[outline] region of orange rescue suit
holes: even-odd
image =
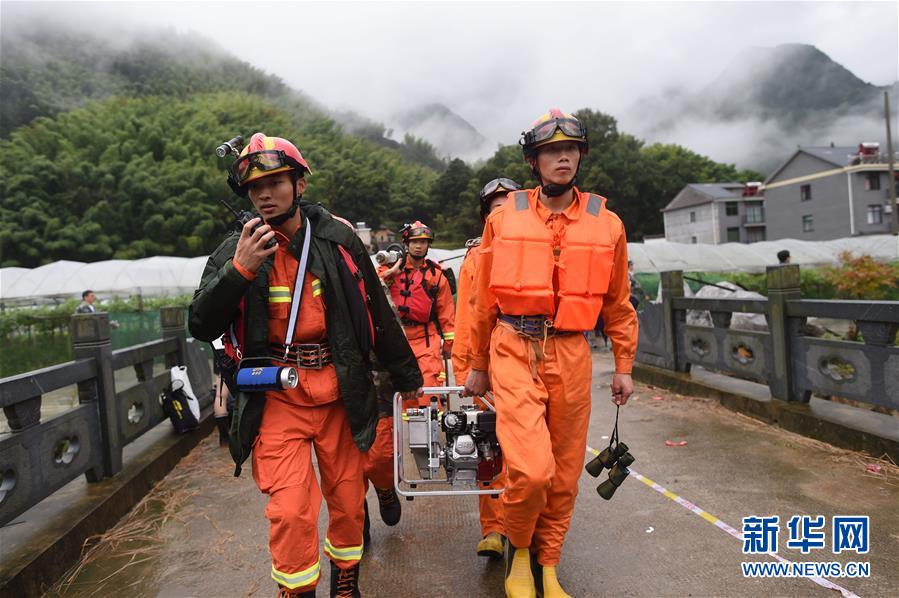
[[[438,264],[426,259],[420,268],[413,267],[408,261],[403,269],[392,278],[383,276],[388,269],[385,265],[378,268],[378,272],[387,286],[398,309],[408,297],[401,294],[408,288],[411,292],[416,286],[433,298],[435,319],[429,319],[423,323],[409,318],[400,312],[401,322],[424,379],[424,386],[444,386],[446,379],[441,352],[441,334],[444,343],[452,343],[455,337],[453,296],[447,280]],[[424,396],[419,399],[419,404],[423,406],[428,404],[430,397]],[[440,330],[438,335],[437,324]]]
[[[318,520],[322,496],[328,502],[329,519],[323,551],[340,568],[351,568],[361,559],[364,491],[362,454],[353,441],[344,406],[340,400],[336,372],[332,363],[318,369],[298,369],[299,383],[295,389],[267,391],[259,433],[252,450],[253,476],[260,490],[270,496],[266,511],[270,524],[270,549],[272,556],[272,578],[287,589],[314,590],[320,575]],[[287,238],[277,233],[278,246],[269,278],[269,340],[272,347],[273,365],[290,365],[280,361],[279,348],[283,351],[292,297],[295,292],[298,261],[289,251]],[[292,343],[321,343],[327,340],[325,309],[320,279],[307,272],[303,281],[303,293]],[[312,449],[316,454],[321,481],[320,487],[312,464]],[[245,278],[255,277],[235,262],[235,266]]]
[[[511,193],[508,202],[491,213],[486,222],[474,282],[469,367],[489,372],[498,414],[497,432],[507,467],[508,482],[503,497],[505,534],[515,548],[532,547],[541,566],[557,565],[577,494],[577,483],[583,463],[591,404],[592,357],[586,337],[578,331],[592,329],[601,312],[613,345],[617,373],[631,373],[637,339],[637,318],[629,299],[626,238],[622,221],[605,207],[605,198],[575,190],[571,205],[556,214],[539,201],[539,188]],[[555,333],[539,337],[524,335],[505,322],[497,322],[500,311],[509,315],[544,315],[553,325]]]
[[[452,362],[455,385],[464,385],[469,372],[470,328],[473,283],[478,265],[480,238],[467,242],[468,250],[460,268],[456,299],[456,336],[452,352]],[[504,535],[502,500],[501,496],[479,495],[479,510],[482,538],[493,531]],[[490,485],[491,489],[505,488],[506,474],[503,470]],[[484,408],[480,402],[475,403]]]

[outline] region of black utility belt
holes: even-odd
[[[499,320],[510,325],[518,332],[527,336],[538,338],[542,338],[545,336],[560,336],[578,333],[576,331],[571,331],[559,330],[553,327],[551,319],[545,316],[539,315],[528,315],[516,316],[500,314]]]
[[[406,318],[400,317],[400,321],[402,325],[407,327],[412,326],[423,326],[429,322],[422,322],[416,321]]]
[[[284,345],[271,344],[272,358],[280,362],[284,362],[294,365],[300,369],[320,369],[329,364],[333,363],[333,360],[330,345],[326,340],[320,343],[297,343],[291,344],[288,348],[287,355],[284,354]]]

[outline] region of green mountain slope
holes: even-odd
[[[411,218],[437,175],[433,170],[404,161],[400,154],[344,133],[334,122],[323,116],[284,108],[255,95],[223,92],[215,94],[196,94],[180,101],[171,97],[113,98],[49,118],[43,117],[13,132],[0,146],[5,158],[0,168],[0,262],[4,266],[18,265],[31,267],[61,259],[94,260],[162,255],[192,256],[210,252],[219,243],[231,219],[218,201],[221,197],[238,204],[225,183],[228,160],[219,160],[212,151],[218,143],[240,132],[266,131],[296,140],[313,170],[307,200],[322,202],[349,219],[394,225]]]
[[[339,115],[340,125],[325,109],[273,76],[226,55],[201,39],[155,32],[132,42],[103,41],[96,36],[12,27],[3,21],[1,83],[3,89],[0,179],[0,265],[33,267],[61,259],[88,261],[161,255],[196,256],[213,250],[232,220],[218,200],[223,197],[240,204],[225,184],[227,160],[217,160],[212,151],[224,138],[261,131],[295,140],[314,169],[306,199],[320,202],[348,220],[395,227],[418,218],[436,227],[438,242],[453,246],[481,233],[476,194],[486,181],[504,175],[530,186],[536,183],[517,146],[503,147],[476,169],[461,160],[442,161],[429,143],[408,135],[401,144],[387,137],[384,126],[354,115]],[[644,141],[619,131],[613,117],[587,109],[577,112],[590,129],[591,149],[580,170],[581,188],[608,196],[609,206],[623,218],[631,240],[662,232],[660,209],[687,183],[762,178],[758,173],[741,172],[674,145],[644,147]]]

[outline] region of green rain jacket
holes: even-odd
[[[351,305],[359,305],[359,290],[342,283],[339,267],[340,254],[336,245],[342,245],[351,255],[363,277],[367,304],[375,332],[374,352],[379,362],[390,374],[395,391],[416,390],[424,383],[416,359],[388,303],[377,274],[361,241],[346,224],[337,220],[322,206],[300,202],[304,223],[294,235],[288,249],[299,260],[307,221],[313,224],[307,270],[322,281],[324,294],[327,332],[337,376],[340,395],[345,407],[354,441],[361,451],[367,451],[374,441],[378,415],[377,396],[368,355],[358,340],[368,326],[367,318],[353,312]],[[210,256],[189,309],[189,331],[198,340],[211,342],[226,333],[230,326],[243,327],[243,359],[270,356],[268,329],[268,274],[274,264],[273,256],[264,262],[253,281],[246,280],[232,265],[239,235],[231,234]],[[236,398],[231,428],[230,452],[236,464],[235,477],[240,475],[242,465],[249,456],[260,425],[266,393],[241,393]],[[243,317],[238,316],[243,301]]]

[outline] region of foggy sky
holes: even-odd
[[[597,3],[441,2],[423,3],[191,2],[67,3],[2,1],[2,19],[20,19],[34,14],[127,37],[129,30],[163,26],[209,38],[241,59],[274,74],[331,109],[349,109],[386,122],[391,114],[428,102],[441,102],[459,114],[491,140],[508,144],[538,115],[553,105],[570,112],[587,106],[619,117],[621,130],[639,133],[640,123],[626,113],[634,100],[674,87],[696,90],[711,82],[746,46],[772,46],[783,43],[811,43],[865,81],[888,86],[899,78],[899,16],[896,3],[755,2],[751,3]]]

